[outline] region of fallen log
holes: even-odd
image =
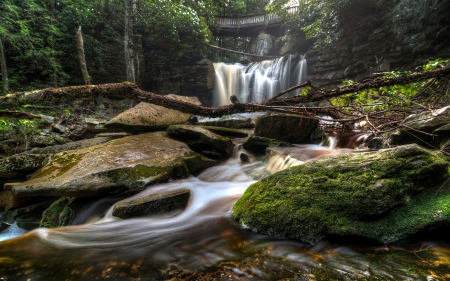
[[[300,111],[298,107],[291,105],[297,105],[303,103],[314,102],[355,92],[367,89],[402,84],[407,84],[423,80],[445,76],[450,74],[450,66],[446,66],[442,68],[391,78],[378,78],[373,80],[365,81],[344,87],[322,90],[312,86],[311,81],[291,88],[277,95],[279,97],[287,92],[302,87],[311,86],[316,90],[315,93],[276,100],[272,99],[260,104],[243,103],[235,102],[234,104],[217,107],[211,107],[199,106],[142,90],[132,83],[128,82],[111,84],[93,85],[74,86],[58,88],[50,88],[34,91],[13,93],[0,97],[0,109],[5,108],[14,108],[26,104],[43,103],[55,103],[59,101],[81,98],[88,98],[98,96],[126,98],[141,102],[145,102],[197,115],[212,117],[217,117],[237,113],[263,111],[286,112],[303,115],[306,118],[317,118],[308,114],[308,106],[302,106]],[[282,107],[274,105],[283,105]]]
[[[39,119],[43,118],[39,115],[37,115],[30,113],[20,112],[12,111],[0,111],[0,117],[12,118],[23,119]]]

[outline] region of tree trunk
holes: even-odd
[[[76,33],[76,39],[78,52],[80,61],[80,65],[83,77],[84,83],[86,85],[90,84],[90,77],[87,68],[85,57],[84,49],[83,38],[81,30],[81,26],[79,26]]]
[[[0,37],[0,67],[2,78],[3,93],[4,92],[6,93],[9,92],[9,85],[7,71],[6,59],[5,57],[2,39]]]
[[[125,17],[124,40],[124,45],[125,59],[126,69],[127,81],[135,83],[134,59],[133,48],[133,0],[125,0]]]

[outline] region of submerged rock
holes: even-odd
[[[232,142],[229,138],[217,135],[210,131],[198,126],[192,125],[172,125],[167,129],[167,133],[172,137],[184,142],[193,150],[197,152],[205,154],[211,156],[216,155],[218,157],[227,157],[232,155],[234,146]]]
[[[153,131],[164,130],[169,126],[175,124],[182,124],[187,122],[192,114],[182,112],[177,110],[171,109],[156,105],[142,102],[136,106],[120,114],[109,121],[104,126],[105,128],[112,129],[118,129],[131,132],[142,131]],[[201,105],[201,104],[197,97],[187,97],[172,95],[167,96],[184,102],[188,102],[197,105]]]
[[[436,188],[448,175],[448,163],[440,152],[429,151],[416,145],[408,145],[395,148],[358,154],[344,154],[311,161],[274,174],[250,186],[233,208],[233,216],[241,223],[256,231],[272,235],[289,236],[306,242],[313,243],[326,236],[333,235],[341,236],[356,235],[384,242],[390,242],[444,222],[448,224],[450,220],[450,209],[446,200],[450,197],[450,192],[446,190],[436,195]]]
[[[118,192],[126,188],[142,188],[149,184],[166,181],[171,178],[181,178],[200,171],[217,163],[190,150],[187,145],[167,137],[165,132],[156,132],[121,138],[113,140],[107,143],[82,149],[59,153],[51,156],[47,165],[36,172],[30,180],[16,184],[11,188],[17,196],[34,196],[38,195],[53,196],[86,197]]]
[[[257,136],[271,138],[292,143],[308,143],[311,141],[312,135],[318,125],[318,121],[313,119],[306,119],[297,115],[283,114],[268,114],[261,117],[256,120],[254,135]]]
[[[139,217],[158,214],[181,211],[187,206],[190,196],[190,190],[182,189],[181,190],[163,191],[141,198],[119,202],[114,205],[113,216],[119,217],[123,219],[134,217]]]

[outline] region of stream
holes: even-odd
[[[230,211],[233,204],[253,181],[264,173],[265,163],[242,164],[239,159],[240,152],[236,150],[235,156],[220,165],[207,169],[195,177],[152,186],[140,193],[124,200],[130,200],[162,190],[190,189],[191,196],[188,206],[181,213],[122,220],[111,215],[113,209],[104,206],[111,206],[120,198],[106,198],[94,203],[76,218],[76,225],[54,229],[39,228],[27,233],[12,226],[0,236],[0,268],[0,280],[247,280],[450,280],[450,242],[446,237],[443,229],[386,245],[382,245],[354,238],[324,240],[315,245],[309,245],[293,239],[258,234],[237,225],[231,218]],[[303,145],[297,147],[299,153],[313,158],[318,156],[349,152],[349,150],[331,149],[315,145]],[[271,160],[271,169],[281,170],[283,165]]]

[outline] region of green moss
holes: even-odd
[[[68,171],[74,166],[83,158],[84,154],[80,154],[67,152],[61,152],[50,157],[46,162],[46,166],[39,170],[34,174],[33,173],[33,178],[39,178],[44,176],[51,175],[51,177],[55,177],[60,176],[64,174]]]
[[[415,219],[401,220],[405,216],[405,210],[396,215],[394,207],[411,206],[411,198],[424,189],[434,187],[448,175],[448,164],[437,152],[430,152],[416,146],[409,146],[402,149],[392,149],[371,153],[340,155],[309,162],[280,172],[250,186],[239,201],[233,206],[233,215],[242,223],[258,231],[274,235],[289,235],[312,244],[326,235],[358,235],[382,241],[391,241],[408,235],[412,231],[400,225],[411,225],[411,229],[421,229],[425,225],[430,225],[430,219],[422,226],[420,220],[414,224]],[[389,231],[390,223],[400,222]]]
[[[43,213],[43,215],[42,219],[40,223],[40,227],[54,228],[57,227],[61,226],[60,220],[61,214],[62,214],[64,210],[70,202],[71,201],[69,197],[61,197],[61,198],[52,203]],[[67,211],[63,214],[67,216]]]

